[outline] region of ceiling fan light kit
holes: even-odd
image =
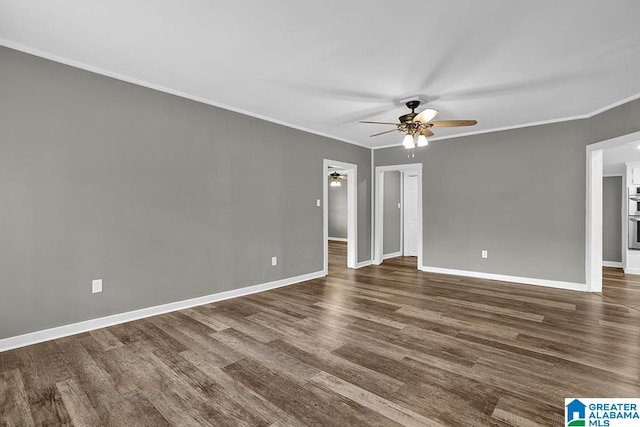
[[[329,187],[339,187],[342,185],[341,184],[340,180],[344,179],[348,179],[346,175],[342,175],[337,172],[332,172],[334,173],[329,174],[331,180],[329,185],[331,186]]]
[[[408,149],[410,149],[415,148],[415,144],[413,135],[409,134],[406,134],[403,140],[403,146]]]
[[[405,103],[412,112],[399,116],[399,123],[387,122],[361,121],[359,123],[393,125],[397,128],[371,135],[369,136],[372,137],[396,131],[405,133],[402,144],[407,150],[412,150],[416,147],[426,147],[429,143],[427,137],[435,136],[431,128],[442,127],[449,127],[472,126],[477,124],[477,120],[457,120],[431,121],[438,115],[439,111],[435,109],[428,108],[417,114],[415,110],[420,105],[420,101],[416,100],[412,100]],[[409,156],[413,157],[413,150]]]
[[[424,147],[428,145],[429,144],[428,140],[425,135],[421,134],[420,134],[417,139],[417,147]]]

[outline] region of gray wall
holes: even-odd
[[[347,203],[348,199],[347,192],[347,179],[341,181],[341,187],[328,187],[328,236],[331,238],[336,238],[347,239]],[[331,183],[331,178],[328,178],[328,182]]]
[[[640,131],[640,98],[609,110],[588,119],[590,143],[597,142],[628,134]]]
[[[603,261],[622,262],[622,176],[616,176],[612,177],[603,177]]]
[[[325,138],[87,72],[0,47],[0,338],[147,307],[323,270],[323,241],[322,210],[315,201],[322,198],[323,158],[358,164],[358,261],[370,260],[371,199],[370,150]],[[92,278],[104,278],[104,293],[92,295],[90,289]],[[271,267],[271,256],[278,256],[278,266]]]
[[[388,254],[395,253],[400,251],[401,235],[401,210],[397,207],[401,200],[401,174],[397,171],[384,172],[384,186],[383,190],[384,194],[383,215],[383,254]]]
[[[408,160],[402,146],[375,150],[375,166],[423,162],[423,235],[424,265],[429,266],[581,283],[585,283],[585,215],[586,145],[640,130],[640,101],[634,101],[587,119],[435,141],[425,149],[416,149],[416,158]],[[489,250],[489,259],[481,259],[481,249]]]

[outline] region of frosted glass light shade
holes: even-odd
[[[419,147],[423,147],[428,145],[428,141],[426,137],[426,136],[421,134],[421,135],[418,136],[417,141],[417,146]]]
[[[415,144],[414,140],[413,135],[408,134],[404,137],[403,142],[403,146],[408,149],[410,149],[415,148]]]

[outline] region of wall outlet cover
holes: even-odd
[[[271,262],[272,266],[276,266],[277,264],[277,257],[273,256],[275,257],[272,257]]]
[[[102,279],[96,279],[92,280],[92,293],[98,293],[102,292]]]

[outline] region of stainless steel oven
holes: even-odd
[[[631,187],[629,188],[628,213],[630,216],[635,215],[640,215],[640,187],[635,188]]]
[[[629,231],[629,249],[640,249],[640,226],[639,228],[640,215],[629,215],[629,226],[628,224]]]

